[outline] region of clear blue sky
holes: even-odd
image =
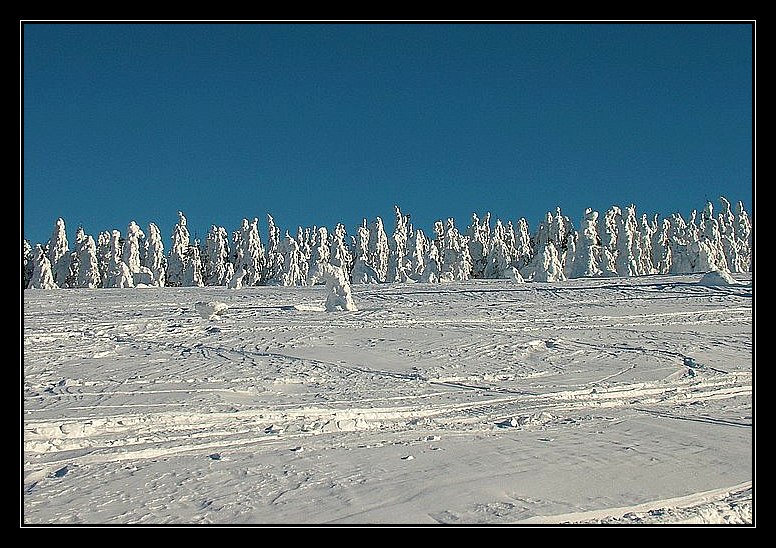
[[[344,222],[351,235],[363,217],[382,216],[391,231],[394,202],[411,214],[414,225],[427,231],[437,218],[452,216],[463,229],[474,211],[513,220],[525,216],[534,230],[543,213],[560,205],[577,226],[585,208],[635,203],[641,212],[686,213],[721,195],[752,205],[752,29],[750,25],[165,25],[28,25],[23,29],[23,233],[34,243],[48,240],[56,217],[63,216],[71,241],[79,223],[89,233],[116,228],[124,233],[129,220],[160,225],[167,247],[178,209],[187,215],[191,229],[203,238],[211,223],[235,230],[243,217],[259,217],[262,237],[266,238],[266,213],[271,212],[282,229]]]

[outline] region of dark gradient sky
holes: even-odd
[[[513,220],[526,216],[533,230],[543,213],[560,205],[577,225],[585,207],[636,204],[641,212],[686,213],[721,195],[752,205],[752,29],[750,25],[159,25],[27,25],[23,28],[23,235],[35,243],[49,239],[56,217],[64,216],[71,241],[79,224],[96,237],[97,231],[116,228],[124,233],[129,220],[160,225],[166,245],[179,208],[187,215],[192,231],[202,237],[213,222],[235,231],[242,217],[259,217],[262,237],[266,238],[266,212],[272,213],[281,228],[345,223],[351,235],[363,217],[382,216],[391,231],[394,202],[411,214],[415,226],[428,230],[435,219],[451,216],[466,226],[473,211]]]

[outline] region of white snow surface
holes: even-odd
[[[735,273],[738,284],[721,289],[697,284],[702,274],[583,278],[549,284],[491,280],[453,281],[437,285],[403,284],[357,285],[351,289],[360,310],[339,315],[324,312],[325,287],[152,287],[139,291],[100,290],[28,291],[23,294],[23,388],[22,521],[26,524],[390,524],[631,523],[749,523],[753,522],[752,289],[750,273]],[[230,313],[211,323],[196,311],[197,302],[228,305]]]

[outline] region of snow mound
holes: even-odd
[[[228,307],[225,303],[217,301],[212,301],[208,302],[200,301],[195,304],[195,308],[202,317],[206,319],[215,319],[216,317],[224,314]]]
[[[524,280],[519,271],[519,270],[513,267],[508,267],[505,271],[502,278],[510,280],[516,283],[524,283]]]
[[[323,263],[318,265],[316,271],[310,279],[312,286],[319,279],[325,281],[328,293],[325,308],[327,312],[342,311],[358,311],[353,299],[349,282],[348,284],[347,278],[342,269],[328,264]]]
[[[699,285],[708,286],[717,286],[740,285],[731,275],[728,271],[722,270],[712,270],[703,275],[703,276],[698,282]]]

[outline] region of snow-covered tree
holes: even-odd
[[[274,279],[281,270],[283,266],[283,257],[280,251],[280,231],[277,227],[272,216],[268,214],[268,246],[266,254],[266,269],[265,278],[269,280]]]
[[[462,236],[457,229],[452,218],[448,218],[446,225],[442,225],[442,221],[436,221],[434,230],[438,240],[435,243],[440,251],[441,269],[441,279],[445,281],[462,281],[470,278],[472,269],[472,262],[466,237]]]
[[[370,233],[368,256],[370,260],[370,264],[374,269],[377,275],[378,281],[382,283],[386,281],[390,254],[390,250],[382,219],[377,217],[371,228]]]
[[[134,287],[134,280],[128,266],[122,261],[122,251],[120,241],[120,232],[114,229],[111,234],[110,245],[110,261],[107,274],[103,281],[104,288],[129,288]]]
[[[187,287],[200,287],[204,286],[202,275],[202,265],[200,257],[199,246],[197,245],[191,245],[187,248],[184,264],[184,270],[182,276],[182,286]]]
[[[205,285],[214,286],[225,286],[234,274],[234,268],[229,259],[230,254],[227,230],[212,224],[206,238],[205,253],[207,258],[205,262],[203,281]]]
[[[407,282],[410,278],[410,271],[411,261],[408,255],[408,251],[407,247],[409,238],[409,217],[402,214],[398,205],[394,206],[395,218],[394,230],[389,245],[389,261],[386,281],[391,282]]]
[[[559,222],[562,218],[558,210],[559,221],[556,221],[552,214],[548,212],[544,221],[539,225],[535,239],[536,243],[535,254],[531,260],[520,272],[523,278],[544,282],[553,282],[566,280],[560,255],[553,239],[565,239],[565,223]]]
[[[513,276],[512,267],[510,263],[509,251],[506,245],[500,237],[494,237],[490,244],[490,250],[486,258],[486,263],[485,268],[482,274],[484,278],[494,279],[509,278]]]
[[[548,242],[536,256],[539,260],[534,263],[532,280],[542,282],[554,282],[566,280],[563,270],[558,252],[553,242]]]
[[[105,287],[105,283],[110,269],[111,253],[111,233],[107,231],[103,231],[98,234],[97,247],[97,256],[99,272],[103,287]]]
[[[149,268],[142,265],[141,258],[146,255],[145,248],[145,235],[135,221],[131,221],[127,230],[127,236],[124,242],[122,253],[122,259],[129,269],[135,286],[144,285],[155,285],[153,271]]]
[[[304,269],[302,267],[303,257],[299,249],[298,242],[286,232],[285,236],[281,243],[281,252],[284,258],[284,262],[283,267],[275,279],[274,282],[284,286],[303,286],[307,284],[307,278],[303,273]]]
[[[426,255],[423,260],[424,266],[419,281],[426,283],[439,283],[441,280],[441,260],[438,248],[432,241],[428,246],[428,250]]]
[[[672,265],[671,234],[671,221],[668,219],[663,219],[661,230],[655,230],[652,239],[652,255],[656,273],[661,274],[667,274],[671,271]]]
[[[102,286],[96,251],[96,245],[91,235],[85,235],[83,229],[79,227],[76,237],[76,249],[75,253],[77,257],[75,264],[77,265],[73,287],[84,288],[98,288]]]
[[[591,209],[587,208],[581,224],[581,231],[576,251],[576,256],[574,262],[574,270],[571,277],[575,278],[584,277],[593,277],[602,275],[603,271],[600,265],[602,258],[602,250],[601,241],[598,234],[598,212]]]
[[[315,245],[315,235],[317,232],[317,227],[307,227],[303,230],[300,226],[297,230],[297,241],[299,248],[300,258],[299,265],[302,276],[306,279],[308,278],[309,270],[313,254],[313,249]]]
[[[65,230],[65,222],[62,218],[58,218],[55,223],[54,230],[48,244],[48,259],[51,266],[54,282],[60,287],[67,287],[66,281],[70,275],[71,263],[71,255],[69,252],[68,242]]]
[[[731,272],[741,272],[741,261],[739,255],[738,243],[735,232],[735,219],[730,202],[723,196],[719,198],[724,210],[718,214],[718,223],[722,245],[728,267]]]
[[[30,244],[28,240],[24,239],[23,241],[22,254],[22,289],[28,288],[34,268],[34,255]]]
[[[355,249],[355,258],[352,273],[352,281],[354,284],[361,283],[380,283],[380,278],[370,256],[370,231],[367,227],[367,222],[365,218],[362,225],[358,228]]]
[[[489,211],[481,221],[476,213],[472,213],[472,220],[467,232],[469,253],[472,261],[472,278],[482,278],[488,263],[488,256],[491,245],[490,242],[491,234],[489,222],[491,216]]]
[[[626,277],[640,275],[640,270],[638,262],[634,255],[634,250],[637,244],[637,226],[635,220],[635,208],[631,207],[626,210],[626,216],[622,215],[620,208],[612,208],[614,212],[616,250],[615,267],[618,275]]]
[[[328,231],[324,226],[317,229],[311,251],[311,255],[309,263],[309,269],[308,274],[320,269],[316,268],[321,264],[330,264],[331,258],[330,238],[329,237]],[[320,279],[322,283],[326,280]]]
[[[414,280],[419,281],[425,269],[425,260],[429,250],[429,243],[424,233],[421,229],[415,229],[408,243],[410,258],[409,276]]]
[[[140,272],[141,263],[140,261],[141,239],[145,239],[145,235],[135,221],[131,221],[128,226],[126,238],[124,242],[122,258],[123,262],[127,265],[131,273],[135,273]]]
[[[646,214],[642,214],[639,229],[637,235],[638,243],[637,248],[636,258],[640,271],[642,275],[647,275],[656,273],[655,267],[653,263],[653,251],[652,247],[653,235],[653,231]]]
[[[166,262],[164,254],[163,240],[159,229],[156,224],[150,223],[148,229],[148,237],[145,242],[144,267],[148,268],[151,273],[151,284],[158,287],[164,287],[166,283]]]
[[[344,224],[338,223],[331,237],[331,243],[330,247],[331,251],[330,259],[330,263],[334,266],[340,267],[348,278],[353,267],[353,257],[346,240],[346,230]]]
[[[167,263],[166,276],[166,285],[178,287],[183,286],[183,274],[186,269],[186,263],[190,241],[190,235],[187,226],[187,220],[183,213],[179,211],[178,214],[179,220],[173,229],[172,236],[172,245]]]
[[[742,202],[738,201],[738,209],[736,217],[736,235],[737,245],[739,252],[739,271],[750,271],[752,264],[753,235],[751,222]]]
[[[235,249],[236,259],[234,264],[234,268],[236,272],[244,268],[247,273],[243,281],[243,286],[252,286],[257,285],[265,281],[264,272],[265,257],[264,248],[260,239],[258,228],[258,219],[254,218],[250,223],[247,219],[243,219],[239,233],[235,233]]]
[[[530,261],[534,255],[528,223],[525,218],[520,218],[518,222],[516,238],[516,253],[512,263],[516,268],[521,269],[525,267]]]
[[[33,273],[28,286],[29,289],[56,289],[57,287],[54,281],[50,262],[43,249],[40,244],[36,244],[33,262],[34,263]]]

